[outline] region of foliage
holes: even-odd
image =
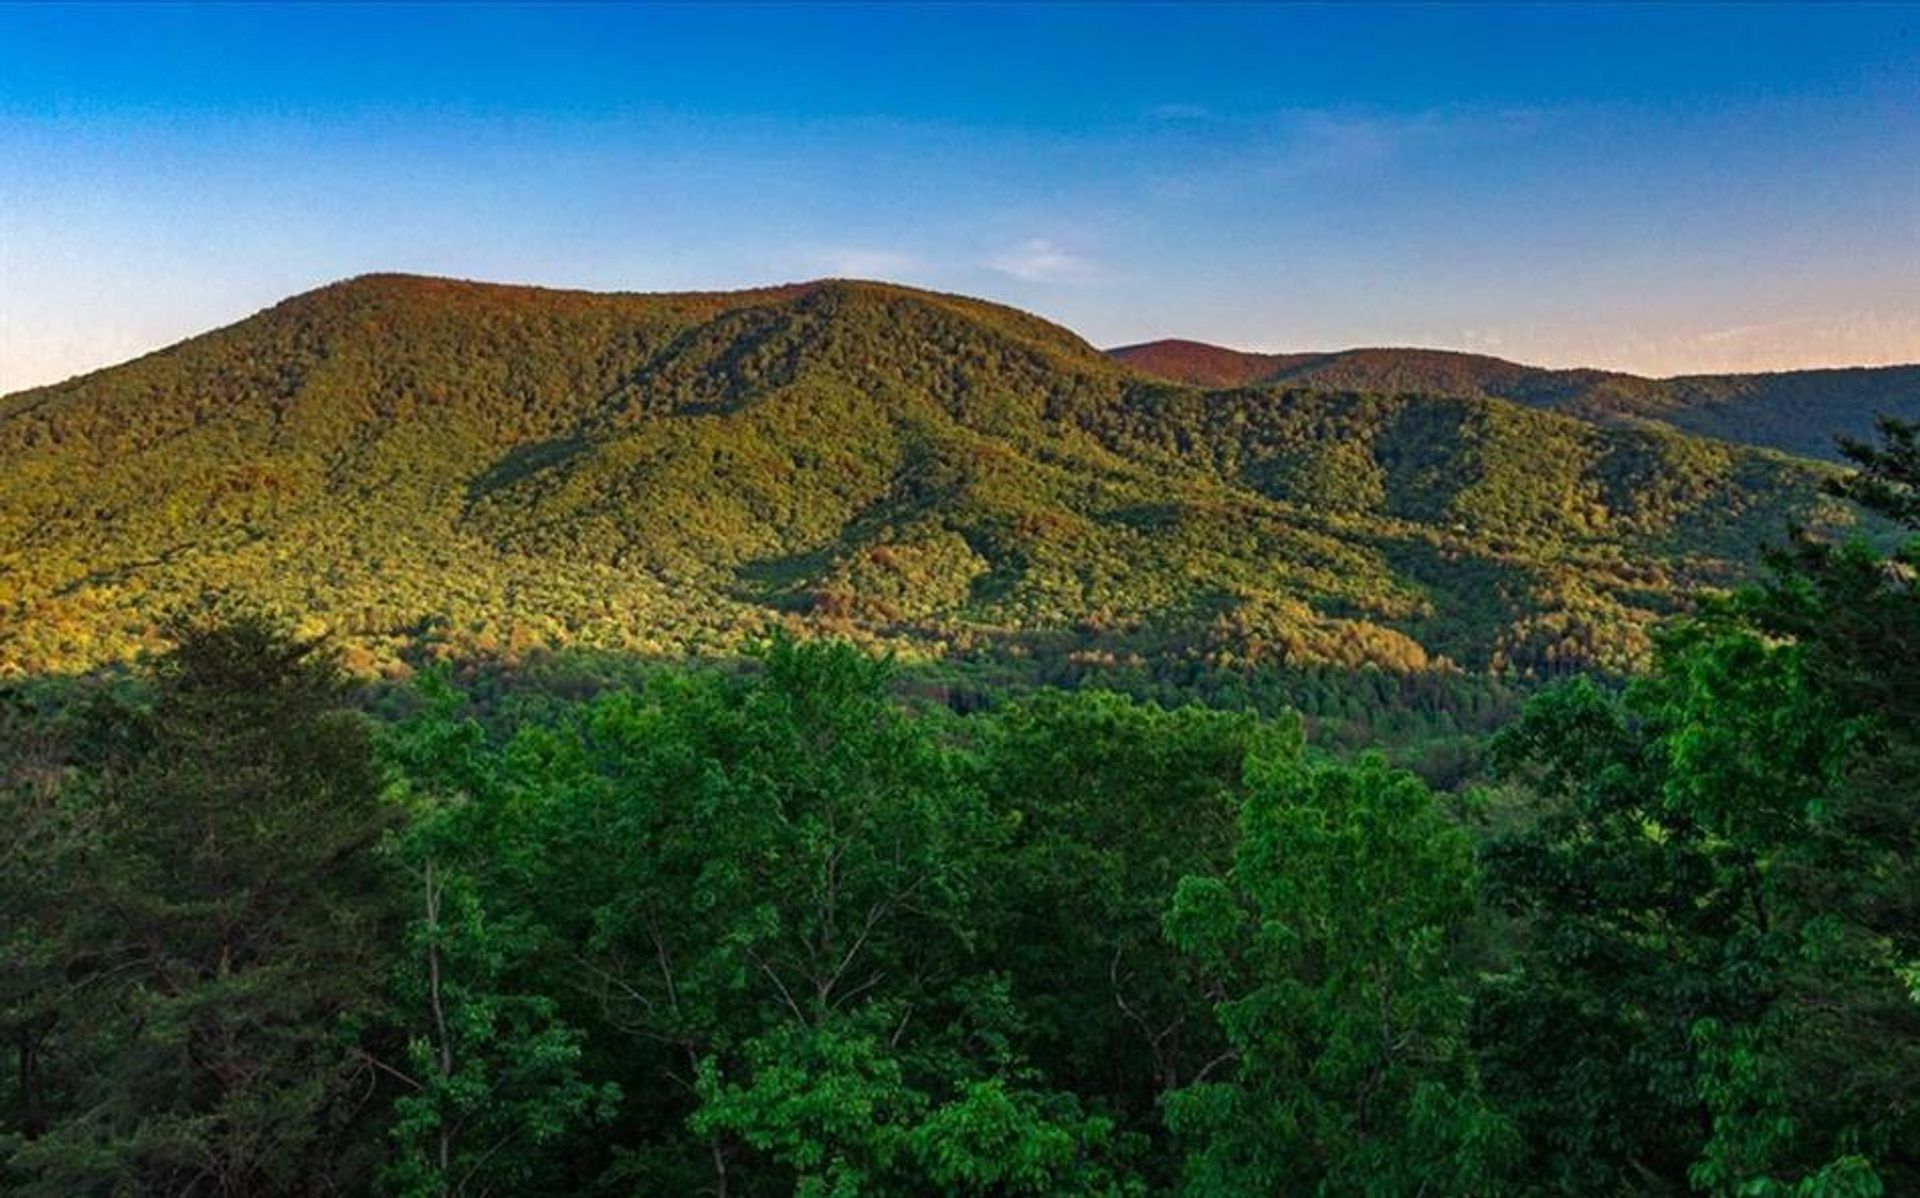
[[[515,962],[541,946],[542,929],[510,911],[491,910],[478,882],[484,870],[499,863],[475,858],[476,852],[504,848],[475,826],[471,798],[487,763],[474,726],[458,718],[458,698],[442,681],[427,681],[431,715],[405,727],[389,740],[388,753],[407,766],[402,795],[413,817],[393,853],[408,869],[421,902],[410,927],[404,964],[396,971],[396,1011],[406,1030],[405,1068],[382,1066],[408,1088],[393,1101],[396,1157],[383,1173],[383,1190],[396,1195],[477,1195],[523,1192],[552,1175],[551,1153],[581,1126],[606,1119],[620,1096],[617,1083],[591,1084],[581,1076],[582,1035],[559,1018],[557,1001],[545,993],[517,991]]]
[[[1353,767],[1307,767],[1283,760],[1260,762],[1229,875],[1183,879],[1167,918],[1168,936],[1200,961],[1229,1047],[1222,1081],[1197,1080],[1171,1097],[1169,1123],[1195,1146],[1187,1158],[1183,1192],[1199,1196],[1272,1192],[1331,1194],[1482,1194],[1496,1190],[1513,1135],[1480,1096],[1465,1038],[1466,988],[1454,948],[1474,904],[1471,847],[1418,781],[1372,760]]]

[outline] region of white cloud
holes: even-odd
[[[1091,260],[1066,250],[1047,238],[1035,238],[993,258],[987,264],[992,270],[1031,282],[1069,282],[1087,278],[1094,272],[1095,266]]]

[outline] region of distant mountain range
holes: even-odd
[[[1658,421],[1686,432],[1813,457],[1835,458],[1835,436],[1869,437],[1878,412],[1920,417],[1920,365],[1810,370],[1757,374],[1699,375],[1657,379],[1594,369],[1550,369],[1526,366],[1488,356],[1427,349],[1373,348],[1321,353],[1262,354],[1239,351],[1194,341],[1162,340],[1110,350],[1112,357],[1148,374],[1194,386],[1225,388],[1271,385],[1328,390],[1498,398],[1601,422]]]
[[[880,284],[833,281],[727,294],[596,294],[385,275],[334,284],[126,365],[0,399],[0,674],[75,670],[125,658],[152,644],[158,614],[217,588],[253,597],[341,635],[362,669],[391,669],[425,643],[449,654],[510,656],[543,646],[588,645],[646,656],[727,653],[771,625],[847,634],[924,658],[1033,672],[1087,668],[1173,677],[1253,666],[1535,675],[1639,660],[1650,624],[1684,605],[1694,588],[1739,580],[1792,519],[1837,526],[1848,518],[1817,491],[1829,465],[1681,433],[1643,416],[1725,432],[1738,412],[1759,413],[1757,442],[1817,449],[1826,426],[1852,427],[1879,372],[1837,372],[1831,404],[1805,389],[1822,375],[1656,384],[1593,372],[1544,372],[1465,356],[1381,350],[1272,360],[1168,343],[1105,355],[1062,327],[1001,305]],[[1794,402],[1824,414],[1785,436]]]

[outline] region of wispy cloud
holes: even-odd
[[[1095,273],[1096,267],[1092,260],[1068,251],[1048,238],[1033,238],[1010,250],[993,257],[987,264],[992,270],[1030,282],[1068,282],[1086,279]]]

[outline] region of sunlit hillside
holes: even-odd
[[[481,656],[570,643],[670,655],[726,650],[771,624],[848,634],[928,657],[1016,660],[1069,655],[1116,663],[1277,663],[1535,673],[1638,661],[1650,621],[1674,610],[1684,589],[1740,578],[1761,542],[1827,514],[1815,491],[1823,466],[1650,428],[1607,428],[1497,400],[1266,388],[1205,391],[1145,379],[1055,325],[1001,306],[885,285],[832,281],[726,295],[604,295],[374,275],[296,297],[248,320],[113,369],[0,401],[0,663],[13,673],[82,668],[140,652],[158,614],[216,589],[265,600],[342,634],[369,668],[426,639]]]

